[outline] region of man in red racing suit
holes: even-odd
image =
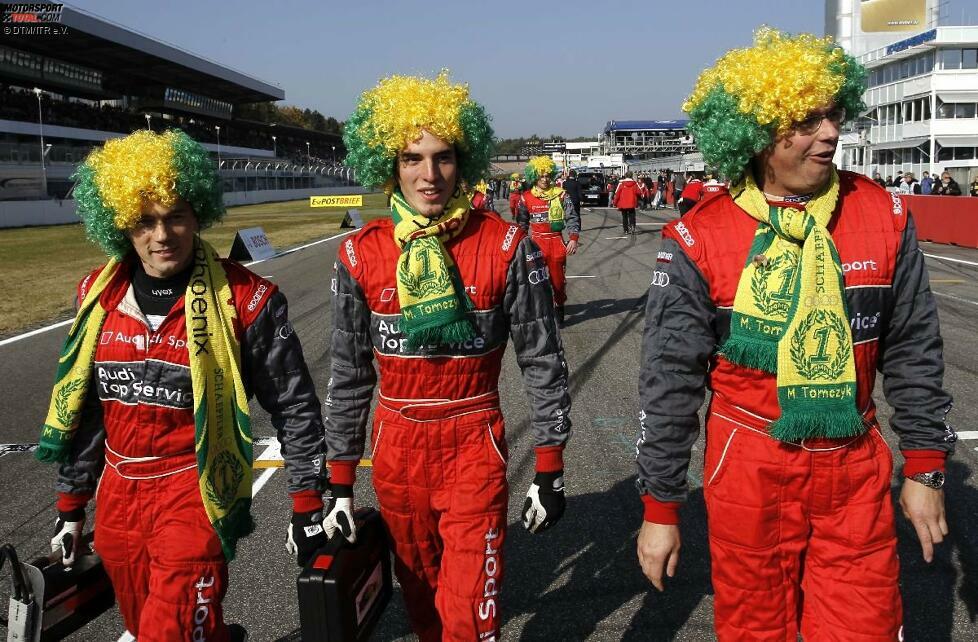
[[[193,265],[186,267],[187,254],[200,243],[195,231],[221,213],[200,200],[202,191],[189,192],[190,203],[179,196],[172,208],[150,203],[137,222],[115,246],[94,234],[113,256],[124,255],[115,276],[98,298],[107,315],[98,332],[89,387],[74,437],[57,477],[59,520],[52,546],[62,551],[67,566],[73,562],[83,527],[87,503],[95,496],[95,545],[111,581],[127,629],[142,642],[202,639],[213,640],[244,639],[243,627],[224,624],[222,602],[228,587],[228,565],[224,549],[202,503],[195,451],[194,395],[189,354],[201,345],[199,336],[187,337],[187,316],[202,312],[202,300],[186,301]],[[307,555],[327,541],[321,527],[324,442],[319,402],[297,338],[289,321],[286,300],[275,285],[234,262],[219,261],[228,281],[234,308],[233,331],[240,346],[240,368],[245,389],[271,414],[289,474],[288,490],[293,499],[293,526],[298,514],[319,533],[317,538],[304,531],[295,534]],[[98,172],[139,174],[144,148],[159,149],[155,141],[176,139],[182,150],[196,151],[183,164],[212,179],[210,196],[220,199],[220,184],[205,151],[183,134],[142,133],[106,146]],[[105,210],[92,204],[92,192],[84,188],[79,206],[87,225]],[[97,269],[79,283],[76,300],[83,302],[103,268]]]
[[[518,207],[516,219],[522,228],[527,231],[543,253],[553,289],[558,321],[561,325],[564,320],[564,305],[566,301],[566,268],[567,256],[577,252],[581,228],[580,215],[569,196],[562,190],[550,186],[557,168],[549,157],[535,157],[527,166],[525,173],[528,182],[532,187],[523,192]],[[562,223],[556,230],[550,216],[551,202],[547,198],[555,191],[559,191],[557,197],[562,207]],[[565,246],[562,229],[567,231],[569,239]]]
[[[666,225],[649,292],[640,376],[641,432],[637,445],[638,483],[645,509],[637,550],[643,571],[660,591],[675,571],[679,553],[679,508],[686,495],[690,452],[699,434],[699,412],[707,387],[712,393],[706,416],[706,446],[703,485],[708,518],[716,630],[719,640],[795,640],[799,633],[807,640],[902,640],[895,524],[889,492],[894,463],[881,431],[872,394],[878,369],[904,459],[901,504],[918,533],[925,561],[947,532],[942,492],[944,461],[957,437],[945,421],[952,400],[943,387],[942,343],[936,307],[912,221],[904,203],[861,175],[838,171],[838,195],[825,227],[835,246],[855,369],[854,411],[862,415],[861,431],[844,437],[817,436],[795,440],[774,438],[771,425],[785,413],[778,374],[733,362],[736,357],[717,351],[737,329],[739,291],[770,301],[781,295],[757,280],[745,290],[737,290],[746,264],[767,267],[768,258],[758,251],[762,220],[747,212],[748,193],[759,194],[771,216],[807,210],[834,186],[832,159],[846,111],[861,94],[826,96],[826,104],[802,117],[792,116],[788,133],[778,136],[744,168],[707,145],[705,158],[730,176],[746,175],[729,190],[706,199],[679,220]],[[765,64],[794,64],[795,54],[776,55],[783,37],[760,32]],[[697,140],[711,140],[694,128],[714,126],[724,120],[713,114],[710,119],[692,121]],[[814,56],[833,55],[822,41],[809,37]],[[843,59],[838,68],[860,80],[855,61]],[[803,281],[805,264],[788,273]]]
[[[336,503],[325,520],[326,530],[356,538],[350,515],[356,467],[363,455],[368,417],[377,377],[372,361],[377,360],[380,387],[372,434],[372,475],[380,510],[394,543],[396,575],[401,583],[412,628],[423,642],[442,640],[497,640],[501,623],[499,599],[504,574],[503,549],[507,527],[508,486],[506,476],[508,453],[497,385],[508,336],[512,340],[531,406],[531,424],[535,438],[536,474],[524,505],[524,525],[532,532],[546,529],[563,514],[563,451],[570,429],[566,363],[554,320],[553,297],[541,251],[516,224],[505,223],[494,211],[467,209],[459,232],[442,243],[472,309],[465,314],[475,331],[469,339],[412,345],[401,299],[402,251],[394,235],[400,228],[390,219],[373,221],[341,245],[334,270],[330,376],[326,401],[326,445]],[[368,174],[369,167],[356,165],[364,148],[361,136],[377,130],[347,128],[347,145],[359,176],[369,184],[382,184],[393,178],[395,207],[408,209],[416,222],[435,221],[439,230],[453,223],[445,216],[463,196],[456,187],[469,170],[476,179],[482,169],[461,155],[472,146],[432,135],[449,110],[428,104],[433,124],[395,136],[409,142],[388,162],[375,165],[394,168],[393,176]],[[364,96],[379,95],[378,103],[401,105],[419,91],[428,90],[440,100],[453,96],[438,89],[439,80],[394,76]],[[368,122],[372,115],[363,104],[351,122]],[[483,127],[478,121],[462,131]]]

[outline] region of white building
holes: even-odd
[[[911,171],[919,178],[924,170],[934,175],[947,170],[964,189],[978,169],[978,26],[937,27],[858,56],[869,72],[869,84],[864,99],[869,109],[865,119],[855,121],[851,131],[843,136],[837,163],[840,167],[871,175],[878,171],[882,177],[895,176],[898,171]]]

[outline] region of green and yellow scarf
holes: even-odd
[[[563,191],[560,187],[554,186],[545,191],[534,185],[531,189],[532,195],[549,203],[548,215],[552,232],[559,232],[563,230],[565,225],[564,218],[565,213],[562,204],[562,197]]]
[[[469,340],[475,336],[475,330],[466,314],[475,308],[464,289],[458,270],[444,244],[462,231],[467,221],[471,205],[469,197],[460,190],[456,190],[440,217],[432,219],[420,214],[407,203],[400,191],[395,191],[391,198],[391,206],[395,240],[401,249],[397,267],[397,285],[401,314],[400,330],[406,335],[408,346],[413,349],[426,345],[432,346]]]
[[[234,558],[237,540],[251,532],[252,443],[249,411],[241,373],[240,346],[234,332],[233,321],[236,315],[231,288],[213,247],[198,237],[196,241],[192,274],[185,296],[185,312],[194,403],[195,445],[200,492],[206,512],[220,539],[228,562]],[[112,259],[101,272],[82,301],[61,353],[51,400],[36,455],[39,460],[49,462],[67,460],[91,380],[97,341],[108,312],[99,299],[126,261]]]
[[[842,268],[835,245],[827,229],[839,197],[839,179],[834,169],[829,185],[814,196],[802,210],[770,205],[750,174],[730,191],[736,204],[759,222],[736,293],[729,337],[719,353],[733,363],[776,374],[781,415],[771,428],[772,436],[785,442],[817,437],[839,438],[861,434],[866,429],[856,406],[856,379],[851,330],[849,325]]]

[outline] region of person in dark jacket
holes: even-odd
[[[569,171],[567,179],[563,183],[562,187],[574,206],[575,211],[581,214],[582,190],[577,178],[577,173],[574,169]]]
[[[646,513],[638,539],[638,558],[645,575],[660,591],[676,572],[680,552],[679,509],[687,491],[687,468],[701,426],[698,412],[709,387],[703,484],[708,523],[716,632],[719,640],[844,640],[892,640],[901,637],[902,611],[891,482],[894,463],[880,429],[873,392],[878,370],[904,460],[899,504],[916,532],[925,562],[948,533],[942,488],[944,467],[957,436],[946,422],[952,399],[943,386],[943,348],[936,306],[911,217],[903,200],[860,175],[836,170],[832,162],[846,114],[861,114],[865,71],[828,38],[787,35],[764,27],[756,33],[754,47],[729,52],[699,79],[684,106],[705,161],[732,179],[730,190],[703,200],[694,210],[666,226],[649,288],[640,375],[641,429],[637,445],[638,483]],[[744,105],[763,105],[766,122],[737,108]],[[733,76],[742,82],[725,86],[716,80]],[[730,148],[736,130],[741,147]]]
[[[941,181],[936,186],[933,192],[934,195],[954,196],[958,196],[962,195],[962,191],[957,182],[953,179],[949,173],[945,171],[941,176]]]

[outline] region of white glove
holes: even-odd
[[[327,537],[331,539],[337,531],[352,544],[356,542],[356,529],[353,514],[353,507],[352,486],[332,484],[332,497],[328,512],[323,522]]]
[[[55,526],[55,533],[50,542],[52,552],[61,552],[63,565],[68,569],[72,567],[81,548],[82,533],[85,521],[85,512],[84,508],[68,511],[60,511]]]

